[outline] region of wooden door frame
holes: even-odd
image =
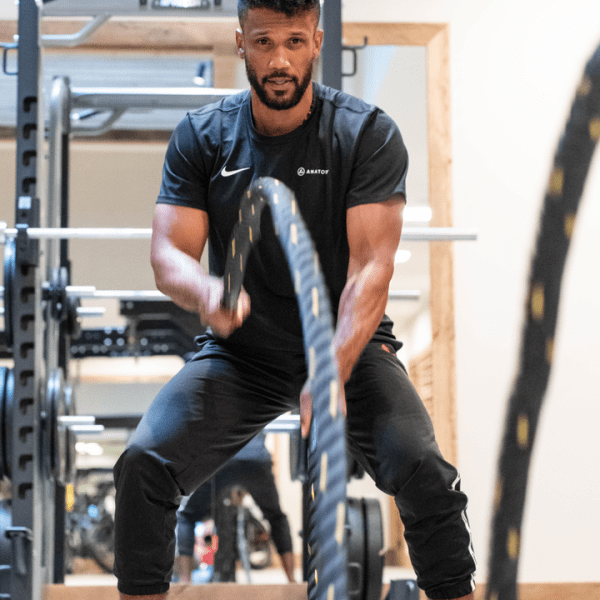
[[[423,46],[427,50],[428,119],[428,149],[429,203],[433,213],[432,226],[441,227],[451,227],[452,223],[450,105],[449,36],[449,26],[444,24],[385,23],[344,23],[343,32],[345,43],[359,46],[367,36],[369,45]],[[455,328],[453,258],[453,245],[447,242],[430,242],[430,304],[432,335],[433,395],[436,418],[436,437],[446,460],[457,463]]]

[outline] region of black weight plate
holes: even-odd
[[[13,310],[13,286],[16,270],[16,247],[14,239],[10,238],[5,240],[3,275],[4,294],[3,296],[4,310],[4,323],[6,343],[8,349],[12,349],[14,340],[13,333],[13,321],[14,317]]]
[[[13,369],[3,368],[2,385],[2,418],[3,422],[2,435],[2,470],[7,478],[11,478],[12,462],[12,434],[14,387],[14,374]]]
[[[7,472],[5,459],[6,457],[6,452],[7,436],[5,430],[5,401],[6,391],[7,367],[0,367],[0,478],[4,477]]]
[[[365,533],[365,591],[364,600],[380,600],[382,592],[384,560],[382,550],[384,546],[383,527],[381,508],[378,500],[373,498],[364,498],[363,502]]]
[[[65,440],[65,469],[64,478],[66,484],[74,483],[75,469],[76,452],[75,448],[76,438],[75,434],[71,431],[69,427],[63,427],[63,431],[61,433]],[[71,385],[67,384],[65,387],[65,414],[70,416],[76,414],[76,406],[74,390]]]
[[[364,513],[362,505],[362,500],[354,498],[347,498],[347,557],[348,579],[348,596],[349,600],[364,600],[365,576],[365,534]]]
[[[59,483],[64,483],[66,472],[66,436],[64,432],[65,426],[60,423],[59,417],[65,415],[67,410],[64,381],[62,371],[59,367],[51,370],[48,378],[46,396],[46,436],[45,450],[49,457],[49,472]]]

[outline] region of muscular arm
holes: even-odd
[[[388,298],[388,291],[394,268],[394,259],[400,239],[402,227],[402,210],[406,201],[399,194],[385,202],[360,205],[350,208],[347,212],[347,230],[350,253],[347,282],[341,297],[338,314],[338,321],[333,343],[336,353],[340,378],[343,383],[347,382],[362,350],[374,334],[383,316]]]
[[[385,202],[361,205],[348,209],[346,219],[350,254],[347,279],[339,304],[337,325],[332,344],[335,351],[341,384],[346,383],[361,352],[376,330],[383,316],[388,298],[389,284],[393,274],[395,254],[400,240],[402,225],[402,210],[406,201],[403,196],[397,195]],[[312,413],[312,399],[308,381],[300,396],[301,431],[304,438],[308,435]],[[345,412],[345,396],[342,388],[339,398],[340,408]]]
[[[203,324],[209,326],[218,335],[226,337],[242,324],[249,312],[249,297],[242,290],[236,311],[228,311],[221,306],[223,284],[221,280],[206,273],[200,264],[200,259],[207,240],[209,227],[208,214],[204,211],[188,207],[158,204],[155,211],[151,247],[151,262],[155,277],[157,288],[172,299],[176,304],[191,312],[198,312]]]

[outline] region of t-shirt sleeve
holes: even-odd
[[[348,192],[346,196],[346,208],[362,204],[382,202],[397,194],[402,194],[406,199],[406,177],[408,166],[408,154],[398,127],[390,117],[381,110],[376,110],[364,126],[357,142],[357,149]]]
[[[203,153],[188,114],[178,125],[172,135],[166,153],[163,167],[162,180],[157,203],[184,206],[206,210],[206,192],[208,184],[208,176],[206,172]]]

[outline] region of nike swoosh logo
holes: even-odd
[[[237,170],[231,171],[227,171],[226,165],[222,170],[221,175],[224,177],[229,177],[246,170],[249,170],[251,167],[242,168]]]

